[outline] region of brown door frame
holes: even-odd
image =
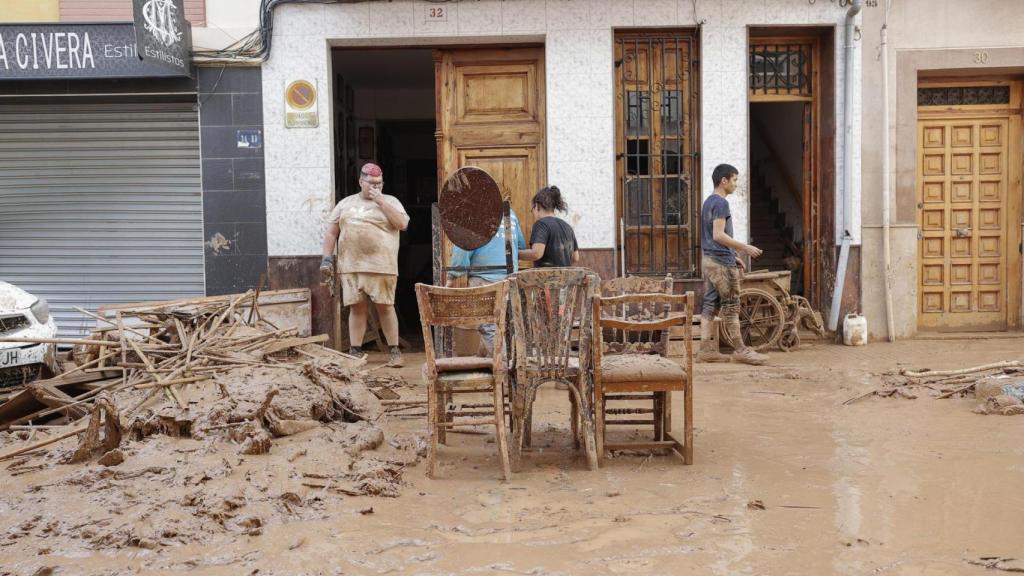
[[[1006,267],[1006,330],[1017,330],[1023,326],[1024,298],[1022,271],[1024,267],[1024,257],[1022,253],[1024,237],[1024,182],[1024,141],[1024,79],[1018,75],[945,76],[941,75],[930,75],[918,77],[917,89],[932,87],[962,87],[1010,85],[1009,105],[977,105],[917,106],[915,122],[915,158],[919,155],[921,147],[919,122],[923,120],[956,119],[972,120],[994,118],[1006,119],[1008,128],[1007,166]],[[919,182],[915,182],[916,221],[920,231],[921,203],[921,187]],[[935,328],[921,328],[920,323],[921,305],[919,295],[915,302],[916,327],[920,330],[935,330]],[[915,249],[916,258],[920,267],[920,242]],[[915,181],[919,167],[915,164]]]
[[[802,181],[803,205],[802,225],[803,231],[803,275],[804,295],[815,309],[819,309],[831,298],[834,285],[835,251],[835,207],[834,136],[835,70],[833,54],[834,42],[831,29],[813,28],[799,29],[771,27],[750,29],[748,38],[751,52],[758,46],[769,45],[810,46],[810,94],[786,94],[766,93],[748,86],[748,103],[804,102],[804,118],[802,151],[804,170]]]

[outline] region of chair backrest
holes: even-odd
[[[514,346],[517,369],[525,368],[531,371],[552,372],[564,372],[568,367],[574,344],[578,343],[581,366],[586,360],[591,342],[590,303],[598,287],[599,278],[596,273],[584,268],[534,268],[521,271],[511,276]],[[579,340],[573,339],[573,328],[580,328]]]
[[[437,327],[472,327],[492,323],[497,325],[496,338],[501,338],[505,335],[508,286],[508,280],[478,287],[464,288],[449,288],[418,283],[415,287],[421,320],[428,369],[431,374],[436,374],[435,362],[436,356],[432,328]],[[496,368],[504,364],[505,347],[500,345],[494,346]]]
[[[631,332],[609,328],[604,330],[602,335],[604,346],[603,350],[604,354],[627,353],[648,353],[666,355],[668,346],[669,330],[642,332]],[[642,294],[672,294],[674,289],[674,281],[670,273],[663,278],[629,276],[602,281],[600,293],[602,297]],[[662,308],[632,304],[619,306],[614,312],[615,317],[643,320],[641,319],[663,318],[667,312]]]
[[[598,354],[608,350],[605,340],[606,334],[625,335],[618,343],[625,343],[624,349],[612,349],[610,353],[652,353],[640,346],[633,346],[637,343],[631,336],[635,334],[657,334],[666,339],[662,347],[655,352],[664,356],[667,352],[667,336],[672,326],[682,326],[688,355],[691,350],[692,326],[694,307],[694,296],[692,292],[681,295],[647,293],[604,297],[598,297],[593,300],[594,332],[595,345],[601,345]]]

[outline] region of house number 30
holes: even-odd
[[[989,55],[987,51],[975,51],[974,54],[974,64],[986,64],[989,59]]]

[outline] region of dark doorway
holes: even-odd
[[[755,103],[750,105],[750,177],[751,181],[750,232],[752,243],[765,252],[753,265],[758,269],[792,271],[792,289],[794,293],[803,295],[803,252],[804,184],[806,180],[804,150],[804,136],[807,131],[805,113],[808,105],[802,102],[780,102],[776,103]]]
[[[335,49],[333,53],[334,83],[335,201],[357,192],[359,169],[369,161],[382,166],[385,182],[384,192],[400,200],[410,217],[409,229],[402,233],[398,260],[399,276],[396,304],[403,340],[420,341],[421,328],[414,290],[416,282],[432,283],[430,206],[436,199],[436,181],[437,177],[434,67],[432,50],[426,49]]]

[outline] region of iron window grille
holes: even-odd
[[[931,87],[918,89],[918,106],[924,106],[988,105],[1010,105],[1010,86],[975,86],[973,87]]]
[[[749,48],[749,87],[751,92],[757,94],[812,96],[811,67],[812,46],[808,44],[787,44],[751,44]]]

